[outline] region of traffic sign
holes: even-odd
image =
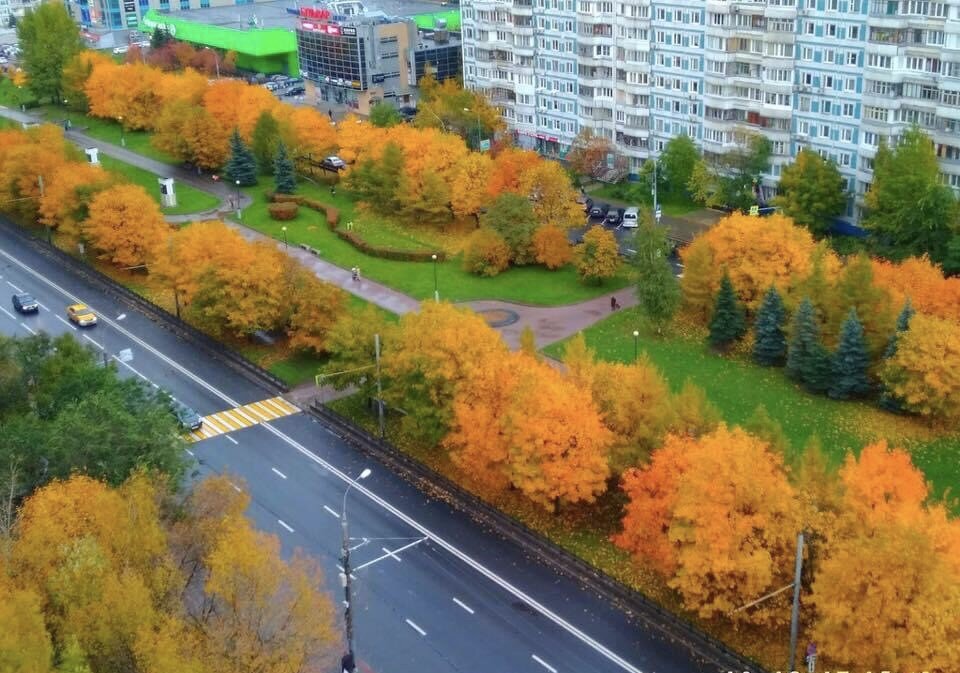
[[[753,216],[759,216],[759,207],[758,205],[754,205],[750,207],[749,215]]]
[[[662,210],[661,206],[657,205],[655,212],[655,217],[658,223],[661,219],[662,215]]]

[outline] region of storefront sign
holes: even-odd
[[[316,19],[322,21],[329,21],[332,17],[331,13],[328,9],[317,8],[301,7],[298,14],[303,18]]]

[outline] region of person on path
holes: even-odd
[[[806,659],[808,673],[815,673],[815,665],[817,654],[817,646],[815,642],[810,642],[807,647],[805,661]]]
[[[355,280],[359,282],[361,281],[360,272],[360,271],[359,267],[356,267],[356,273]]]
[[[352,280],[357,282],[358,278],[358,268],[356,267],[352,267],[351,270]]]
[[[610,300],[611,310],[611,311],[615,311],[618,305],[617,302],[616,298],[612,296]]]

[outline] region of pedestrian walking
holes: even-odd
[[[810,642],[807,647],[805,661],[806,659],[808,673],[815,673],[815,665],[817,654],[817,646],[815,642]]]
[[[617,301],[615,297],[611,297],[610,301],[611,311],[615,311],[618,306]]]
[[[359,283],[361,280],[360,271],[359,267],[356,267],[356,279]]]
[[[357,267],[352,267],[351,269],[352,279],[353,281],[357,281],[359,277],[359,271]]]
[[[328,114],[330,121],[333,121],[333,115],[332,108],[331,108],[329,109],[328,110]]]

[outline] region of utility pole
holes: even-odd
[[[341,659],[341,670],[347,673],[354,673],[356,669],[354,649],[353,624],[353,611],[351,589],[351,580],[349,536],[346,509],[347,496],[353,486],[370,475],[372,470],[365,468],[357,478],[350,481],[344,493],[340,517],[342,536],[342,565],[343,571],[341,576],[344,589],[344,615],[346,636],[347,652]]]
[[[660,210],[658,202],[657,158],[652,157],[653,165],[653,183],[652,187],[653,205],[653,210],[654,220],[656,224],[660,224]]]
[[[796,653],[799,625],[799,604],[803,558],[804,540],[804,533],[800,532],[797,538],[797,547],[795,565],[795,574],[793,588],[793,601],[790,632],[790,647],[788,669],[793,672],[796,658]]]
[[[38,182],[40,197],[41,201],[44,197],[45,191],[44,181],[42,175],[38,175]],[[47,235],[47,242],[52,244],[52,226],[48,222],[46,227]]]
[[[380,438],[385,439],[385,422],[382,395],[380,354],[380,335],[375,333],[375,348],[376,370],[377,393],[378,415]]]

